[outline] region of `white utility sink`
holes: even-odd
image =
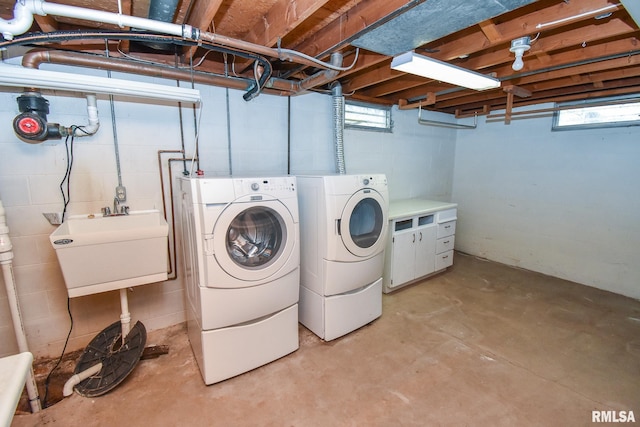
[[[0,394],[0,426],[10,426],[18,403],[23,390],[25,387],[25,383],[30,369],[32,365],[33,357],[31,353],[24,352],[19,354],[0,358]]]
[[[50,235],[50,240],[56,252],[70,298],[167,280],[168,252],[168,223],[157,209],[147,211],[131,211],[128,215],[106,216],[99,214],[79,215],[71,216]]]

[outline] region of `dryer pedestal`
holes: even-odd
[[[326,341],[333,340],[349,333],[371,322],[381,316],[382,310],[382,277],[367,286],[341,294],[329,296],[323,296],[303,286],[300,287],[300,299],[299,322],[309,329],[315,334]]]
[[[233,377],[269,363],[297,350],[299,346],[298,335],[298,304],[294,305],[276,313],[254,321],[239,325],[211,330],[203,331],[192,312],[188,321],[188,334],[205,384],[210,385]]]

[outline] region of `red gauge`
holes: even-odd
[[[23,117],[18,121],[17,126],[20,131],[24,134],[28,134],[32,135],[39,134],[42,130],[42,128],[39,121],[34,119],[33,117]]]
[[[47,126],[43,119],[38,115],[33,113],[25,112],[16,116],[13,122],[14,130],[16,134],[27,142],[33,143],[34,142],[41,142],[46,139],[47,131]]]

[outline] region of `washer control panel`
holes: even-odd
[[[296,190],[296,181],[295,177],[282,177],[260,178],[239,178],[234,180],[236,196],[243,194],[256,194],[254,193],[268,194],[276,196],[291,196]]]

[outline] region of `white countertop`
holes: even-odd
[[[422,214],[435,212],[448,209],[457,208],[457,204],[455,203],[443,202],[417,198],[412,198],[410,199],[406,199],[391,201],[389,205],[389,219],[392,220],[399,218]]]
[[[24,352],[19,354],[0,358],[0,426],[10,426],[16,409],[17,404],[24,388],[27,375],[32,364],[33,358],[32,354],[28,352]]]

